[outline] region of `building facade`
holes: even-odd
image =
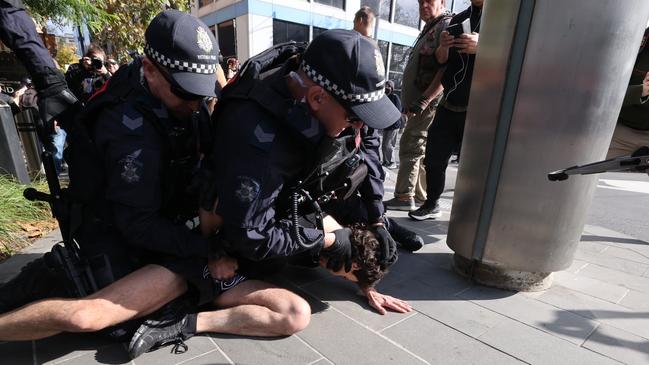
[[[418,0],[198,0],[193,12],[204,21],[216,35],[223,58],[236,57],[242,62],[276,44],[292,40],[297,41],[309,41],[325,30],[337,28],[352,29],[355,12],[363,5],[370,6],[377,14],[378,19],[374,37],[377,41],[383,56],[388,78],[395,82],[396,89],[400,91],[402,74],[411,48],[422,26],[418,14]],[[471,0],[447,0],[447,7],[457,12],[467,7]]]

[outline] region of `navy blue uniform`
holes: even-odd
[[[272,108],[280,111],[274,114],[253,100],[226,100],[225,105],[218,114],[215,148],[213,155],[218,199],[216,213],[223,217],[224,224],[219,233],[227,246],[226,250],[231,254],[257,261],[284,258],[305,251],[293,234],[293,223],[289,218],[290,189],[306,177],[315,167],[316,149],[325,135],[320,123],[311,116],[306,105],[295,102],[283,78],[290,70],[286,65],[261,81],[277,95]],[[377,218],[383,215],[382,197],[384,173],[378,162],[378,137],[373,129],[364,128],[362,152],[369,164],[369,176],[359,189],[366,200],[370,218]],[[310,226],[297,226],[301,240],[308,243],[317,242],[316,250],[323,246],[323,232]],[[345,133],[354,133],[351,129]]]
[[[203,275],[208,253],[208,242],[199,234],[190,230],[184,223],[197,215],[198,201],[188,189],[194,172],[199,162],[189,122],[179,123],[169,114],[165,106],[148,92],[141,71],[141,62],[137,60],[126,67],[121,68],[108,85],[105,93],[109,94],[121,83],[129,83],[130,91],[122,102],[109,104],[99,109],[91,131],[105,175],[105,184],[95,205],[97,220],[85,219],[78,237],[82,251],[87,258],[104,254],[109,257],[115,279],[120,277],[147,263],[159,264],[183,276],[192,284],[209,286],[210,280],[202,284]],[[100,92],[89,104],[88,109],[103,96]],[[71,162],[71,174],[75,167]]]
[[[39,90],[44,88],[53,82],[60,82],[60,79],[56,78],[48,80],[46,75],[51,75],[51,71],[56,69],[52,58],[37,32],[33,21],[26,12],[21,1],[17,0],[0,0],[0,40],[11,49],[26,68],[34,80],[34,82]]]

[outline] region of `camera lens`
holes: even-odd
[[[91,63],[93,68],[97,69],[98,70],[102,68],[103,66],[103,62],[101,59],[97,58],[92,58]]]

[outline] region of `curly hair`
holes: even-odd
[[[350,239],[352,246],[352,259],[361,267],[353,272],[358,279],[358,285],[362,288],[367,288],[371,287],[379,281],[387,272],[387,270],[382,270],[379,261],[380,261],[378,249],[379,249],[379,242],[367,225],[361,223],[357,223],[348,227],[352,231]]]

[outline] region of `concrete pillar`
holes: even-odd
[[[571,263],[584,226],[586,214],[596,187],[597,176],[573,178],[560,184],[547,181],[547,172],[589,161],[597,161],[605,157],[649,14],[649,0],[626,0],[623,5],[617,0],[486,0],[464,136],[462,152],[449,228],[448,244],[455,252],[455,269],[481,283],[516,290],[538,290],[550,286],[552,272],[567,268]]]

